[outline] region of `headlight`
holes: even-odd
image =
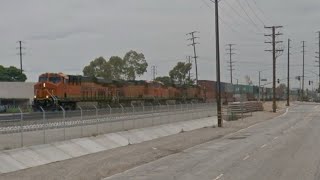
[[[46,87],[46,83],[43,83],[43,87],[45,88]]]
[[[34,98],[36,99],[37,97],[35,94]]]
[[[47,94],[46,96],[47,100],[49,97]]]

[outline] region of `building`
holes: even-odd
[[[31,82],[0,82],[0,105],[16,106],[23,105],[28,105],[32,104],[33,99],[34,95],[34,87],[35,83]]]

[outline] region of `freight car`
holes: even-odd
[[[129,105],[132,103],[154,103],[178,102],[205,101],[205,94],[200,86],[165,86],[160,82],[153,81],[149,82],[145,81],[108,81],[101,78],[97,78],[75,75],[66,75],[62,73],[46,73],[39,76],[39,80],[34,87],[34,101],[33,105],[36,110],[38,110],[42,108],[48,110],[54,110],[59,109],[62,107],[67,110],[75,109],[80,104],[88,103],[93,103],[99,106],[120,104],[120,103]]]
[[[244,100],[254,101],[258,100],[259,94],[259,87],[257,86],[248,85],[234,84],[221,82],[221,93],[222,103],[227,104],[228,102]],[[205,92],[205,98],[208,102],[212,102],[216,100],[216,81],[204,80],[199,80],[198,83],[204,90]],[[260,98],[264,100],[271,100],[272,98],[272,88],[260,88]]]

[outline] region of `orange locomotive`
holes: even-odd
[[[99,78],[95,78],[76,75],[66,75],[62,73],[46,73],[39,76],[39,82],[34,85],[34,109],[42,109],[51,110],[60,109],[60,106],[67,110],[75,109],[79,103],[95,103],[100,106],[106,105],[107,104],[112,105],[121,103],[126,104],[130,104],[134,102],[138,102],[142,103],[146,102],[155,103],[171,101],[185,102],[186,101],[204,101],[205,94],[199,86],[179,87],[170,87],[164,86],[161,82],[151,81],[153,82],[141,81],[109,81]]]

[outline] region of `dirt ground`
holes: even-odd
[[[273,111],[272,106],[272,101],[268,102],[265,102],[263,103],[264,111],[271,112]],[[277,103],[277,109],[280,110],[286,108],[286,103],[288,102],[284,101],[279,101],[275,102]]]
[[[266,112],[267,111],[253,113],[253,116],[241,120],[229,122],[225,122],[223,128],[218,128],[210,127],[165,137],[154,140],[105,151],[68,160],[53,163],[10,173],[0,175],[0,179],[10,180],[13,179],[28,179],[32,180],[43,179],[51,180],[56,179],[76,180],[81,179],[85,180],[89,179],[92,180],[104,178],[119,173],[146,163],[151,162],[166,156],[177,153],[194,146],[210,141],[224,137],[224,136],[255,124],[272,118],[278,116],[284,112],[284,107],[282,110],[276,113]]]

